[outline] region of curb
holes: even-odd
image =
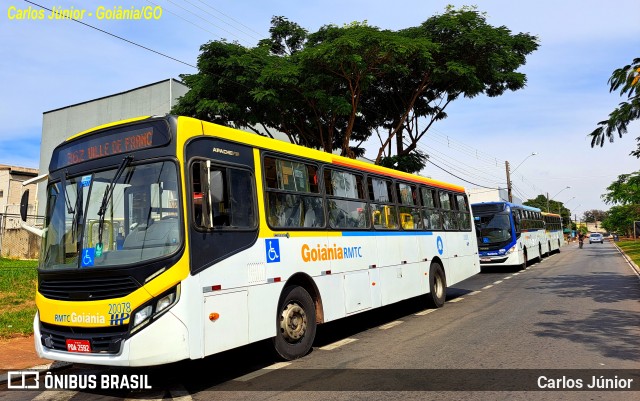
[[[612,242],[616,249],[617,249],[627,262],[634,270],[636,274],[640,277],[640,267],[634,262],[626,254],[618,245],[613,242]]]
[[[74,364],[70,362],[55,361],[49,364],[39,365],[30,368],[16,369],[10,371],[37,371],[41,373],[48,372],[53,372],[69,368]],[[0,374],[0,385],[6,384],[8,381],[8,373]]]

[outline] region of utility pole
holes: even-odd
[[[510,171],[509,162],[507,161],[505,161],[506,173],[507,182],[508,200],[509,202],[513,202],[512,193],[512,186],[510,176]]]

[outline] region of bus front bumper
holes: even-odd
[[[116,354],[70,352],[46,347],[43,343],[38,312],[34,319],[34,334],[35,348],[38,356],[45,359],[75,363],[115,366],[151,366],[174,362],[189,358],[188,330],[181,320],[169,311],[130,337],[122,341],[120,352]]]

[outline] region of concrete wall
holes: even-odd
[[[164,115],[168,113],[176,102],[178,98],[187,93],[188,89],[184,84],[173,79],[169,79],[124,92],[42,113],[43,115],[43,122],[39,169],[43,173],[47,172],[53,149],[69,137],[78,133],[97,126],[115,121],[147,115]],[[38,214],[42,215],[45,202],[45,185],[40,185],[38,192]]]
[[[467,188],[467,194],[469,198],[469,202],[472,204],[474,203],[508,201],[508,194],[507,189],[497,189],[475,188]],[[521,205],[523,200],[512,195],[513,199],[513,203]]]

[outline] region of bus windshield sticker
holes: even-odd
[[[93,248],[86,248],[82,250],[82,254],[81,265],[83,267],[90,267],[94,265],[95,253],[95,249]]]
[[[85,175],[87,176],[83,176],[81,180],[81,187],[86,187],[90,186],[91,180],[91,175]]]
[[[273,263],[280,262],[280,258],[279,241],[278,239],[266,239],[265,241],[266,255],[267,263]]]

